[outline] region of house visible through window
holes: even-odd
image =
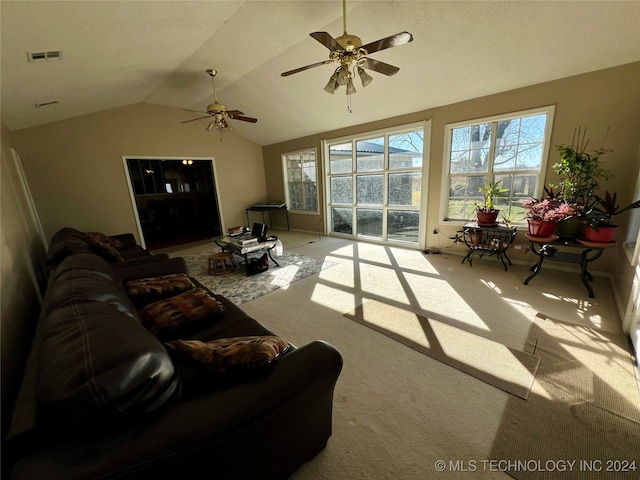
[[[498,198],[495,203],[504,218],[513,223],[523,222],[525,214],[521,203],[528,198],[540,196],[543,190],[545,169],[549,151],[549,142],[554,110],[552,106],[534,110],[446,125],[445,130],[445,166],[443,180],[443,220],[467,221],[473,218],[476,205],[482,203],[482,193],[478,188],[497,182],[508,190],[506,198]]]
[[[283,166],[285,181],[286,202],[289,210],[307,212],[318,213],[317,176],[317,171],[316,148],[311,149],[282,154]]]
[[[327,229],[330,233],[343,236],[360,237],[386,242],[405,242],[418,244],[420,240],[423,202],[424,186],[422,181],[425,131],[426,125],[421,123],[388,131],[366,133],[358,138],[345,138],[326,141],[326,169]]]

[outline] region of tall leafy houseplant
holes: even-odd
[[[587,151],[589,140],[586,140],[586,128],[583,133],[579,128],[572,141],[572,145],[556,145],[556,149],[560,157],[560,161],[553,165],[555,171],[560,177],[559,187],[562,194],[562,199],[567,203],[575,206],[580,210],[590,203],[598,187],[600,179],[608,179],[610,172],[602,167],[599,157],[609,151],[602,147],[597,150]]]

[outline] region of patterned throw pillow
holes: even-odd
[[[195,284],[191,281],[187,275],[183,273],[179,273],[155,277],[146,278],[129,281],[126,284],[127,291],[130,296],[153,295],[160,295],[164,296],[184,292],[195,288]]]
[[[149,331],[155,335],[171,330],[176,329],[185,323],[197,321],[211,314],[219,314],[224,312],[224,306],[209,294],[206,290],[200,288],[196,288],[166,299],[149,304],[140,311],[140,315],[145,326]]]
[[[213,371],[223,373],[234,370],[256,370],[266,368],[290,348],[289,343],[278,336],[247,336],[226,338],[205,342],[194,340],[178,340],[164,343],[178,357]]]
[[[102,243],[110,245],[116,249],[122,249],[125,245],[124,243],[114,238],[99,232],[84,232],[85,237],[87,238],[90,244],[95,244]]]
[[[98,253],[104,253],[113,260],[120,261],[123,259],[118,250],[126,245],[122,242],[99,232],[84,232],[84,235],[92,248],[98,250]]]

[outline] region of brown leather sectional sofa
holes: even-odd
[[[240,479],[284,479],[323,449],[332,431],[333,391],[342,367],[342,357],[333,346],[318,340],[298,348],[293,345],[268,367],[255,371],[209,372],[177,359],[162,343],[176,338],[206,341],[230,337],[276,335],[225,298],[208,291],[224,307],[224,311],[170,332],[162,338],[151,334],[140,319],[140,305],[134,306],[124,284],[130,280],[188,272],[183,258],[150,257],[145,263],[110,262],[94,251],[70,252],[65,256],[53,254],[78,246],[59,245],[75,235],[60,235],[54,237],[50,250],[51,270],[40,316],[7,436],[3,441],[3,472],[13,479],[189,479],[193,478]]]

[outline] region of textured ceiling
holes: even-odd
[[[335,66],[327,64],[283,79],[280,72],[328,59],[328,50],[308,35],[313,31],[327,31],[335,38],[344,32],[341,1],[15,1],[0,1],[1,33],[1,116],[11,131],[112,108],[143,102],[203,111],[212,100],[211,82],[204,70],[216,67],[218,98],[223,104],[260,120],[255,124],[233,121],[236,132],[263,146],[273,143],[399,115],[529,85],[640,60],[640,1],[595,1],[561,2],[347,1],[347,31],[367,43],[405,30],[414,35],[414,42],[379,52],[370,57],[401,67],[393,78],[372,72],[373,82],[364,89],[356,80],[357,93],[352,96],[353,113],[347,113],[344,88],[331,95],[322,90]],[[27,63],[27,52],[60,49],[64,54],[60,61]],[[175,128],[205,128],[204,120]],[[60,103],[37,109],[34,104],[54,100]],[[194,113],[184,112],[184,121],[194,117]]]

